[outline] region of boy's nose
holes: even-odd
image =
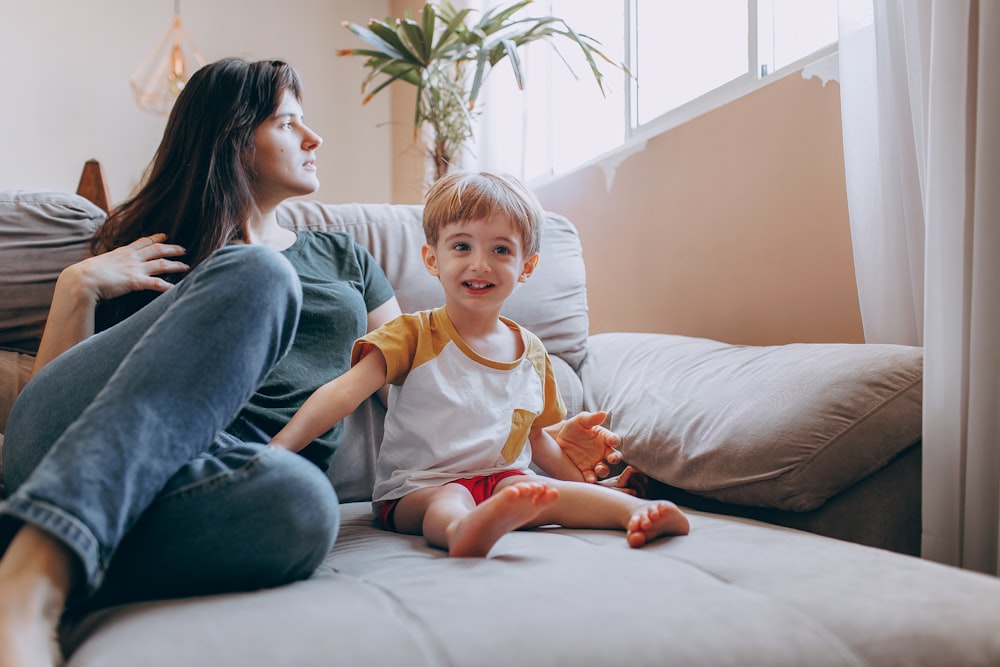
[[[471,269],[479,271],[485,271],[489,270],[489,264],[488,259],[483,253],[474,253],[471,260]]]

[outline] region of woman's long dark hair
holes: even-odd
[[[247,222],[255,209],[253,164],[255,130],[275,112],[285,90],[291,91],[301,101],[301,82],[293,68],[282,61],[272,60],[252,62],[229,57],[204,66],[194,73],[180,94],[170,114],[161,142],[147,171],[142,186],[135,194],[113,210],[107,221],[98,231],[93,242],[94,252],[104,252],[157,232],[166,233],[168,242],[183,245],[187,251],[184,261],[194,267],[227,243],[247,237]],[[124,310],[134,312],[138,303]],[[131,313],[125,312],[112,319],[116,320]],[[148,303],[152,294],[141,300]]]

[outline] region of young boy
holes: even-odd
[[[500,537],[514,529],[551,524],[582,528],[622,528],[632,548],[664,535],[683,535],[689,531],[688,520],[672,502],[643,500],[614,489],[584,482],[582,474],[543,428],[562,420],[565,412],[548,357],[538,337],[500,315],[502,305],[519,284],[527,280],[537,265],[543,214],[536,198],[516,179],[485,173],[452,173],[439,180],[426,195],[423,223],[426,239],[422,252],[426,269],[441,280],[447,302],[443,308],[402,316],[356,341],[350,370],[317,390],[270,443],[297,451],[334,425],[384,384],[391,384],[384,437],[377,464],[373,503],[380,525],[406,534],[423,534],[429,544],[448,550],[450,556],[485,556]],[[532,461],[555,480],[535,475],[528,467]]]

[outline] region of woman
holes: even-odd
[[[8,498],[0,507],[0,667],[53,664],[60,659],[53,634],[68,601],[86,608],[128,600],[206,594],[274,586],[309,577],[332,547],[339,523],[337,498],[324,472],[342,434],[338,427],[297,454],[264,445],[317,387],[348,368],[352,340],[400,314],[389,283],[370,255],[344,235],[291,231],[278,225],[275,210],[285,198],[314,192],[318,186],[315,158],[322,141],[303,121],[300,80],[285,62],[225,59],[197,71],[178,98],[142,189],[113,213],[97,239],[100,253],[65,270],[58,280],[33,377],[10,414],[3,454]],[[618,440],[586,414],[569,423],[559,436],[590,472]]]

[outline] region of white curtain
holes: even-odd
[[[1000,0],[841,0],[840,70],[848,196],[860,300],[866,341],[924,345],[923,556],[933,560],[1000,575],[1000,347],[994,337],[1000,335]]]

